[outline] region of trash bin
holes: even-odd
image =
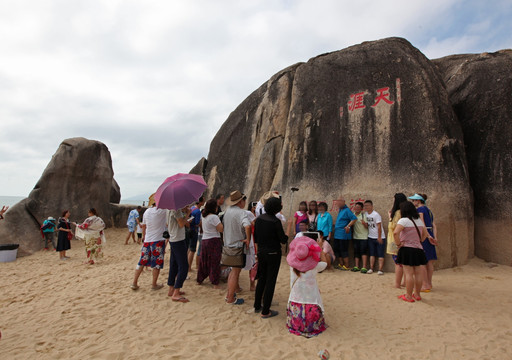
[[[16,260],[17,255],[17,251],[19,247],[19,244],[2,244],[4,245],[0,245],[0,262],[11,262]]]

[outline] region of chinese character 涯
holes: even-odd
[[[351,100],[348,103],[348,111],[352,111],[356,109],[361,109],[366,107],[363,103],[364,97],[364,91],[359,93],[349,95]]]

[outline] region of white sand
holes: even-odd
[[[242,271],[241,284],[246,304],[237,307],[224,304],[225,288],[215,291],[207,281],[201,286],[194,285],[195,272],[183,288],[191,302],[186,304],[173,302],[167,297],[167,287],[158,291],[150,291],[151,271],[145,271],[140,278],[140,289],[136,292],[129,289],[139,254],[139,245],[123,246],[126,229],[108,229],[104,260],[93,266],[82,265],[85,255],[81,242],[73,239],[69,261],[59,261],[56,252],[43,252],[8,263],[0,263],[0,359],[153,359],[315,359],[319,350],[326,348],[334,359],[512,359],[512,268],[507,266],[493,266],[477,259],[462,267],[439,271],[434,274],[434,291],[423,295],[423,301],[410,304],[396,298],[405,291],[392,288],[394,274],[387,273],[383,276],[338,271],[319,274],[318,278],[326,311],[327,331],[317,337],[309,339],[290,334],[285,330],[286,306],[289,290],[289,272],[284,257],[274,298],[280,304],[274,308],[281,313],[276,317],[263,320],[258,315],[245,313],[252,308],[254,293],[249,292],[248,273]],[[166,266],[159,281],[166,284],[169,254],[166,254]]]

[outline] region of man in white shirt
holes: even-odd
[[[386,246],[386,241],[381,215],[373,209],[373,202],[370,200],[366,200],[364,204],[364,209],[367,213],[368,235],[368,244],[370,256],[370,267],[366,274],[372,274],[375,263],[375,258],[378,257],[378,275],[384,275],[383,269]]]
[[[163,285],[157,283],[160,271],[164,266],[165,247],[166,243],[163,234],[166,229],[166,224],[167,210],[154,207],[151,207],[146,210],[143,216],[142,229],[142,240],[144,244],[141,251],[142,253],[136,270],[134,280],[131,286],[131,290],[139,290],[138,279],[145,266],[150,266],[152,269],[152,289],[155,290],[161,289]]]

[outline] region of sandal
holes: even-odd
[[[130,288],[135,291],[136,290],[140,289],[139,288],[139,286],[134,284],[133,284],[129,286],[131,287]]]
[[[234,298],[236,299],[232,302],[231,303],[226,301],[227,304],[232,305],[242,305],[244,303],[244,299],[240,298]]]
[[[413,300],[420,301],[422,300],[421,296],[414,294],[411,296],[415,299]]]
[[[261,317],[263,319],[265,319],[273,317],[278,315],[279,313],[278,311],[270,310],[269,314],[265,315],[262,314]]]
[[[190,301],[188,299],[184,297],[181,297],[177,299],[176,298],[172,298],[172,301],[177,302],[179,302],[186,303]]]
[[[402,294],[404,295],[399,295],[398,298],[404,301],[412,303],[416,301],[415,300],[411,298],[412,299],[408,299],[406,295],[407,294]]]

